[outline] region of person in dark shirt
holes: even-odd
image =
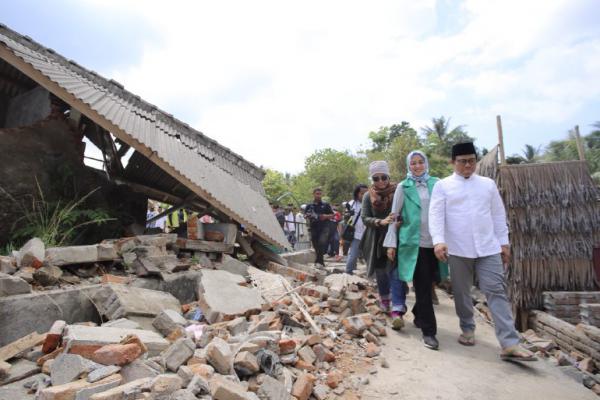
[[[285,220],[285,216],[284,211],[278,206],[280,205],[274,204],[276,205],[272,205],[273,212],[276,218],[282,229],[284,229]]]
[[[307,205],[305,215],[309,223],[312,244],[316,254],[315,264],[319,264],[324,267],[324,261],[323,257],[326,252],[331,231],[331,224],[330,219],[335,215],[330,205],[322,200],[322,191],[319,187],[313,190],[313,203]]]

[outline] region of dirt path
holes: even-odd
[[[515,400],[526,399],[563,400],[576,399],[581,400],[598,398],[595,394],[567,376],[557,368],[545,361],[540,361],[533,363],[510,363],[501,361],[498,356],[499,349],[492,327],[481,320],[477,320],[477,345],[473,347],[464,347],[457,343],[458,321],[454,311],[452,300],[439,290],[440,304],[436,309],[440,350],[436,352],[425,348],[421,342],[421,333],[410,321],[401,333],[390,331],[382,353],[390,365],[389,369],[379,368],[378,374],[370,376],[370,384],[366,386],[362,398],[367,400],[384,399],[401,399],[405,400],[428,399],[459,400],[505,399]],[[409,308],[414,304],[414,296],[411,291],[409,298]]]

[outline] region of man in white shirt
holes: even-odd
[[[295,216],[292,210],[292,205],[290,204],[285,210],[285,220],[284,231],[288,240],[294,249],[296,241],[296,231],[295,224],[296,226]]]
[[[485,295],[495,324],[495,332],[502,348],[501,358],[506,359],[528,361],[537,359],[532,353],[519,345],[520,338],[515,328],[510,303],[506,294],[504,276],[504,266],[510,261],[510,250],[505,210],[498,190],[493,180],[475,174],[477,156],[473,143],[461,143],[453,146],[452,153],[453,174],[437,183],[433,188],[429,212],[429,225],[436,257],[449,263],[456,312],[460,320],[461,333],[458,342],[469,347],[475,344],[474,333],[473,305],[470,293],[473,282],[473,273],[477,274],[480,288]]]

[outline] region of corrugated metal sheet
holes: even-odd
[[[211,139],[125,90],[117,83],[104,79],[92,71],[87,70],[5,27],[0,25],[0,41],[8,50],[58,85],[62,89],[86,104],[106,120],[116,125],[125,133],[156,153],[158,157],[185,177],[201,190],[210,195],[205,200],[269,242],[288,247],[287,241],[268,204],[261,183],[263,173],[260,169]]]

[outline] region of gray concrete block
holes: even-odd
[[[128,335],[132,335],[136,336],[145,344],[148,349],[148,354],[150,357],[158,355],[164,350],[169,347],[169,342],[156,332],[138,329],[127,329],[108,327],[95,327],[79,325],[69,325],[66,329],[63,339],[66,351],[75,346],[83,347],[84,346],[102,346],[108,344],[115,344],[119,342]]]
[[[160,312],[152,322],[152,326],[165,336],[167,336],[171,333],[176,329],[180,327],[185,327],[187,323],[186,319],[178,312],[174,310],[168,309]]]
[[[231,368],[233,360],[233,354],[229,345],[229,344],[219,337],[216,337],[210,342],[206,348],[206,354],[208,363],[215,368],[215,370],[221,374],[226,375],[232,373]]]
[[[161,372],[149,366],[147,362],[140,359],[138,359],[122,367],[120,373],[123,378],[123,382],[126,383],[132,382],[144,378],[153,378],[159,375]]]
[[[177,373],[178,368],[193,356],[196,347],[194,342],[187,338],[181,338],[177,340],[166,350],[161,355],[164,361],[164,365],[170,370]]]
[[[228,255],[224,254],[220,263],[215,263],[214,265],[215,269],[229,272],[233,274],[239,275],[245,277],[245,278],[249,276],[248,271],[248,266],[247,264],[236,259]]]
[[[0,297],[10,296],[29,293],[31,292],[31,286],[24,280],[16,276],[0,273]]]
[[[40,263],[40,264],[44,261],[45,253],[45,246],[41,239],[37,238],[32,238],[19,250],[17,260],[17,265],[21,268],[31,266],[35,263]]]
[[[264,302],[257,289],[241,286],[239,284],[245,284],[245,279],[239,275],[235,275],[225,271],[211,270],[202,271],[202,276],[200,280],[200,286],[198,289],[198,302],[208,322],[212,324],[228,318],[260,312],[263,303]]]
[[[34,362],[24,359],[18,359],[17,361],[12,363],[7,375],[0,379],[0,386],[1,386],[27,378],[40,372],[40,367]]]
[[[52,264],[57,266],[90,263],[99,261],[97,245],[87,245],[83,246],[72,246],[48,248],[45,253],[45,260]]]
[[[54,386],[60,385],[71,382],[79,378],[84,374],[86,374],[103,367],[103,366],[80,356],[75,354],[62,353],[53,361],[50,370],[50,374],[53,387]]]
[[[261,384],[257,393],[259,398],[262,400],[291,400],[291,395],[287,391],[284,384],[273,378],[265,374],[264,379],[262,384]]]
[[[117,373],[121,370],[121,366],[111,365],[109,366],[103,366],[94,370],[87,375],[87,381],[91,383],[101,380],[109,376]]]

